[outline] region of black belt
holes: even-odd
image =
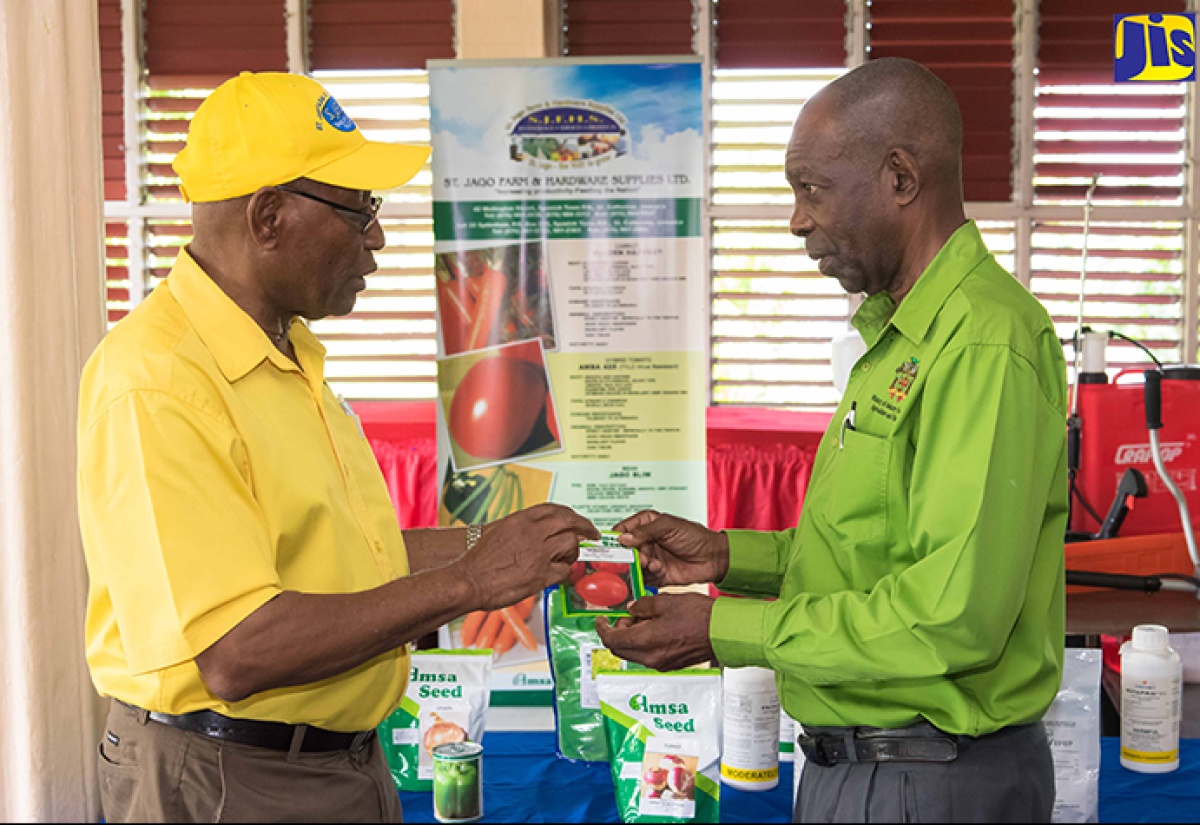
[[[357,752],[369,743],[375,734],[375,730],[348,733],[332,731],[307,725],[293,725],[277,722],[231,718],[215,712],[206,710],[177,715],[143,711],[130,705],[135,712],[145,712],[149,720],[218,740],[282,751],[290,751],[298,736],[302,737],[298,750],[304,752],[324,752],[342,750]]]
[[[958,756],[960,740],[966,737],[946,733],[925,721],[904,728],[886,729],[867,727],[815,728],[806,729],[798,738],[798,743],[807,760],[816,765],[826,767],[849,762],[925,762],[944,763],[954,761]]]

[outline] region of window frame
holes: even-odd
[[[1083,220],[1082,209],[1074,205],[1035,204],[1034,175],[1038,0],[1014,0],[1014,154],[1012,198],[1008,201],[967,203],[967,216],[978,221],[1004,223],[1013,226],[1013,274],[1029,288],[1033,273],[1034,227],[1055,222]],[[152,221],[188,219],[187,204],[147,203],[142,197],[145,160],[141,115],[145,92],[141,0],[120,0],[126,193],[123,201],[104,201],[105,223],[126,225],[124,264],[127,268],[131,308],[145,295],[148,280],[147,229]],[[1196,147],[1200,132],[1200,107],[1197,103],[1196,82],[1185,86],[1183,202],[1179,205],[1115,206],[1097,205],[1091,213],[1094,224],[1115,221],[1177,221],[1182,226],[1180,320],[1181,359],[1185,363],[1196,362],[1200,331],[1200,164]],[[713,279],[718,274],[714,263],[720,251],[713,246],[714,226],[723,221],[742,219],[764,220],[786,226],[791,207],[777,204],[723,205],[714,202],[713,82],[715,65],[714,10],[713,0],[694,0],[695,21],[694,52],[701,56],[706,67],[703,86],[709,197],[704,205],[704,240],[709,252],[708,304],[710,311],[708,398],[712,399],[720,383],[713,376],[720,362],[714,357],[711,330],[721,316],[713,309]],[[307,73],[307,0],[282,0],[286,10],[288,70]],[[869,0],[847,0],[846,29],[847,69],[865,62],[869,45]],[[432,204],[387,202],[380,213],[383,220],[410,221],[428,219]],[[110,246],[110,265],[120,270],[119,246]],[[851,295],[848,306],[851,313],[859,302]]]

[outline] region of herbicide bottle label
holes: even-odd
[[[768,692],[732,692],[727,685],[724,700],[724,750],[721,766],[721,777],[752,789],[755,784],[767,784],[777,782],[779,774],[780,716],[780,702],[773,688]]]
[[[1122,697],[1121,754],[1125,759],[1152,764],[1173,762],[1178,759],[1178,747],[1181,686],[1178,678],[1154,680],[1127,680],[1123,686]]]
[[[1179,737],[1181,702],[1182,664],[1179,655],[1169,646],[1169,632],[1166,626],[1151,624],[1134,626],[1131,640],[1121,646],[1121,765],[1127,769],[1147,773],[1162,773],[1176,770],[1179,765]]]

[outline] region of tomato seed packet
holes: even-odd
[[[565,603],[565,616],[589,615],[628,616],[627,604],[646,595],[638,553],[635,549],[622,546],[617,540],[617,532],[602,532],[600,541],[581,540],[578,560],[572,567],[569,580],[561,585]]]
[[[624,671],[599,673],[597,687],[610,754],[610,764],[620,817],[623,823],[719,823],[720,778],[719,774],[722,722],[722,688],[719,670],[686,670],[669,673]]]

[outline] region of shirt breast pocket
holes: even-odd
[[[888,525],[887,493],[891,460],[891,443],[889,439],[846,428],[828,477],[831,488],[822,497],[823,505],[818,514],[834,534],[847,544],[857,544],[880,541],[885,537]]]

